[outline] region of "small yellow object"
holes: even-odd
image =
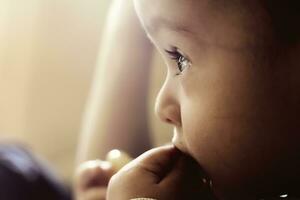
[[[113,150],[111,150],[106,156],[106,161],[108,161],[112,166],[115,172],[119,171],[120,169],[132,160],[132,158],[126,153],[122,151],[115,149]]]

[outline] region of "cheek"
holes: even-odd
[[[286,131],[286,127],[274,125],[274,123],[281,124],[276,119],[264,120],[232,118],[219,118],[214,117],[214,113],[198,104],[190,104],[191,106],[183,107],[182,113],[183,125],[183,139],[185,142],[187,150],[198,162],[213,180],[215,190],[222,195],[237,195],[236,190],[242,193],[250,193],[266,186],[270,186],[278,183],[280,175],[287,176],[286,171],[290,171],[285,163],[291,163],[291,149],[288,140],[288,136],[282,137],[282,131]]]
[[[250,136],[249,131],[237,127],[233,127],[234,123],[228,121],[212,119],[209,118],[209,113],[200,115],[197,113],[197,109],[190,110],[190,115],[185,117],[183,132],[185,133],[184,138],[188,151],[199,163],[213,181],[214,190],[219,194],[223,196],[224,193],[233,193],[236,191],[230,191],[232,187],[236,190],[243,187],[247,178],[252,175],[249,169],[253,170],[252,174],[256,171],[254,163],[259,163],[257,158],[255,158],[256,153],[252,149],[258,150],[255,146],[254,138]]]
[[[209,174],[215,182],[216,188],[220,187],[220,190],[229,190],[232,188],[246,188],[246,186],[266,177],[263,171],[271,168],[270,163],[281,162],[275,157],[281,153],[284,141],[280,133],[286,128],[284,123],[280,120],[280,116],[275,108],[279,106],[274,100],[270,90],[269,79],[266,75],[239,60],[235,64],[231,58],[230,62],[223,65],[210,61],[215,66],[210,66],[205,69],[192,69],[185,74],[185,78],[182,84],[181,103],[181,110],[183,129],[183,138],[188,150]]]
[[[216,118],[208,109],[206,113],[204,109],[197,109],[194,105],[192,110],[185,110],[189,115],[183,115],[183,128],[184,138],[188,150],[199,162],[205,168],[215,177],[221,177],[221,179],[225,179],[230,178],[231,180],[240,181],[238,173],[243,173],[244,168],[243,164],[247,164],[247,171],[249,166],[253,164],[252,168],[254,169],[258,162],[264,158],[259,158],[259,152],[262,152],[263,145],[266,145],[261,136],[263,128],[261,124],[249,119],[243,119],[243,120],[235,118]],[[205,112],[200,113],[201,110]]]

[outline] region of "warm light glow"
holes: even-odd
[[[99,167],[103,169],[107,169],[111,168],[111,164],[109,162],[98,160],[94,160],[85,162],[84,163],[80,165],[79,170],[86,169],[96,168]]]
[[[120,157],[121,155],[121,151],[119,150],[115,149],[111,151],[110,151],[107,156],[111,159],[116,159]]]
[[[281,198],[287,198],[288,196],[288,194],[284,194],[279,196]]]
[[[112,150],[107,154],[106,159],[112,166],[116,173],[118,171],[133,159],[126,153],[122,151],[115,149],[113,150]]]

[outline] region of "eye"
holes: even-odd
[[[177,67],[179,71],[180,72],[175,75],[177,75],[181,74],[185,69],[191,65],[191,64],[190,60],[179,51],[178,48],[174,47],[173,48],[172,50],[165,50],[165,52],[169,55],[170,59],[175,60],[175,61],[177,65]]]

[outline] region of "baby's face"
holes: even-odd
[[[295,130],[291,120],[294,116],[292,110],[293,105],[288,93],[289,85],[281,74],[288,73],[285,68],[273,66],[270,52],[272,39],[267,24],[263,22],[266,17],[263,11],[256,1],[246,1],[248,6],[242,6],[238,3],[231,5],[230,1],[194,0],[136,0],[135,4],[137,12],[149,36],[162,55],[167,65],[168,71],[165,82],[157,98],[156,111],[161,119],[174,125],[174,135],[173,142],[178,148],[194,157],[206,171],[213,181],[214,187],[219,195],[230,195],[239,191],[248,192],[265,190],[272,185],[285,180],[281,176],[287,178],[290,174],[284,170],[294,171],[285,161],[293,162],[294,156],[293,141],[298,140],[297,134],[289,134]],[[296,164],[295,168],[300,166]]]

